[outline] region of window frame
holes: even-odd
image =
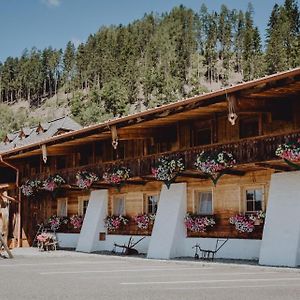
[[[207,127],[194,129],[193,134],[193,145],[194,147],[207,145],[211,145],[213,142],[213,130],[212,126]],[[199,139],[199,136],[201,133],[208,132],[209,130],[210,140],[208,143],[204,142],[201,142],[201,139]]]
[[[250,116],[242,117],[239,121],[239,138],[241,139],[252,138],[260,136],[262,134],[261,129],[261,116],[259,115],[252,115],[254,116]],[[257,134],[253,135],[250,135],[249,132],[246,132],[242,129],[244,129],[247,127],[249,128],[249,126],[247,126],[246,127],[247,123],[255,123],[253,122],[257,122]]]
[[[124,204],[124,210],[122,215],[124,215],[122,216],[126,215],[126,195],[124,194],[117,194],[119,195],[114,195],[112,198],[112,215],[116,215],[115,212],[115,200],[118,198],[123,198]]]
[[[160,193],[158,192],[154,192],[152,193],[148,193],[144,194],[144,199],[143,212],[147,214],[150,214],[149,210],[149,206],[148,197],[154,196],[158,196],[157,208],[158,210],[158,205],[160,198]],[[157,209],[155,213],[156,215],[157,211]],[[153,214],[152,211],[151,214]]]
[[[90,199],[89,196],[79,196],[78,199],[78,215],[83,216],[85,215],[83,209],[84,211],[84,202],[87,201],[89,202]]]
[[[67,217],[68,215],[68,199],[67,197],[63,197],[61,198],[57,198],[57,216],[62,217]],[[66,207],[66,213],[65,215],[61,215],[59,212],[59,203],[63,201],[65,201]]]
[[[242,192],[243,190],[243,210],[245,214],[252,214],[258,211],[248,211],[247,208],[247,190],[262,190],[262,197],[261,210],[263,211],[265,210],[266,202],[265,198],[266,196],[266,189],[265,185],[248,185],[244,187],[243,186]]]
[[[198,215],[205,216],[210,216],[214,215],[214,189],[212,188],[205,188],[201,189],[195,189],[193,195],[193,213]],[[210,214],[206,214],[198,212],[198,208],[200,203],[200,199],[199,197],[201,193],[211,193],[212,197],[212,210]]]

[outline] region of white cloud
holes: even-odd
[[[57,7],[61,4],[61,0],[42,0],[43,3],[50,7]]]

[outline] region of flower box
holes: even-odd
[[[115,186],[119,189],[125,181],[126,182],[130,177],[130,169],[126,167],[119,166],[115,166],[107,170],[103,175],[103,179],[106,183],[111,184]]]
[[[157,163],[155,168],[152,168],[152,173],[156,179],[156,180],[163,181],[166,185],[168,189],[169,189],[172,182],[174,182],[177,176],[180,172],[184,171],[185,167],[184,165],[183,158],[176,156],[163,156],[158,159]]]
[[[78,171],[76,175],[76,184],[79,188],[83,189],[87,189],[91,187],[93,183],[99,180],[98,176],[95,173],[86,171]]]
[[[192,232],[201,233],[205,232],[215,226],[216,222],[214,216],[208,215],[210,216],[199,215],[195,214],[187,213],[185,218],[184,221],[186,227],[188,231]]]
[[[223,171],[227,169],[232,168],[236,163],[236,162],[231,153],[224,151],[222,151],[218,153],[211,153],[202,151],[201,153],[197,155],[196,160],[194,164],[197,169],[201,172],[208,175],[208,176],[213,182],[216,185],[219,179],[223,174]]]
[[[114,230],[107,230],[109,235],[129,235],[146,236],[150,236],[152,233],[153,228],[153,224],[151,222],[149,225],[147,229],[138,228],[136,223],[133,218],[130,218],[126,226],[124,226]]]

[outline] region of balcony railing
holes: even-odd
[[[194,163],[197,155],[203,151],[214,152],[226,151],[231,152],[236,160],[238,165],[252,164],[267,161],[278,160],[278,157],[274,154],[278,146],[283,143],[300,138],[300,131],[284,134],[263,136],[244,139],[228,143],[224,143],[201,146],[191,148],[179,151],[173,151],[152,155],[135,158],[125,159],[108,162],[101,162],[79,167],[56,171],[61,175],[69,182],[75,182],[76,173],[81,170],[85,170],[97,173],[100,177],[108,168],[115,166],[125,166],[131,169],[131,177],[144,177],[151,174],[151,168],[154,167],[159,157],[166,155],[178,155],[184,158],[185,168],[187,170],[195,170]],[[41,179],[45,179],[49,174],[43,173],[38,176]]]

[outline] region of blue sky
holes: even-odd
[[[148,13],[152,11],[160,13],[171,10],[174,6],[182,4],[195,10],[199,10],[202,3],[205,3],[209,9],[219,10],[222,3],[226,4],[229,8],[233,8],[246,10],[249,1],[245,0],[131,0],[0,0],[0,61],[5,60],[9,56],[20,56],[25,48],[31,49],[34,46],[41,50],[50,45],[55,48],[64,48],[67,42],[71,40],[76,44],[85,41],[89,34],[94,33],[103,25],[118,24],[126,24],[136,19],[143,17],[144,13]],[[257,25],[263,33],[274,3],[282,4],[285,0],[251,0],[255,11],[254,20]]]

